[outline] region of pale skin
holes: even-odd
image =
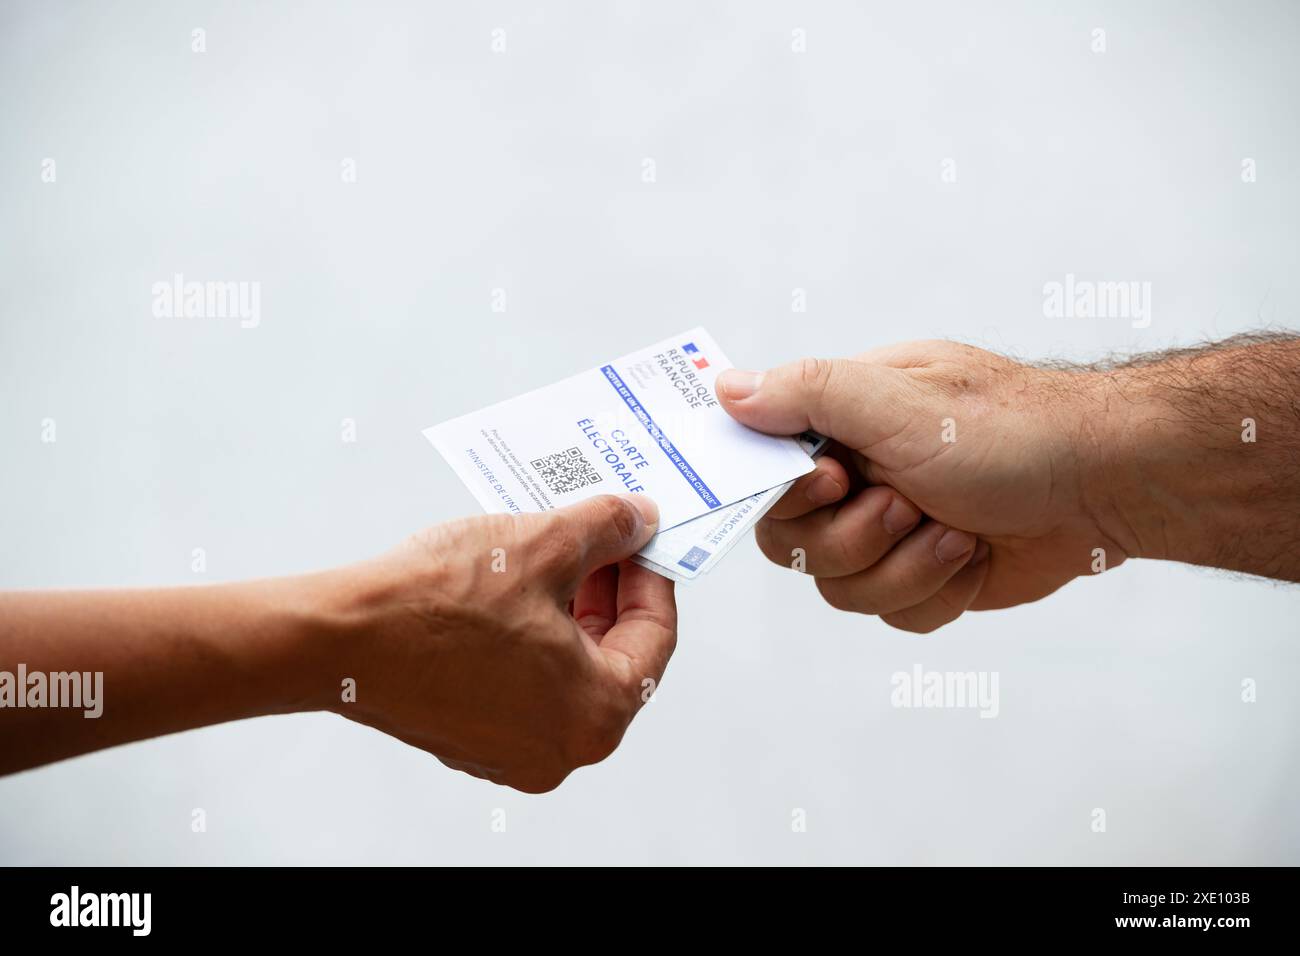
[[[1245,338],[1105,369],[1051,369],[1025,365],[983,350],[947,342],[914,342],[870,351],[850,359],[804,360],[763,373],[729,370],[718,378],[721,404],[743,424],[779,435],[813,428],[839,443],[756,527],[757,543],[773,562],[792,567],[798,555],[824,598],[838,609],[878,615],[890,625],[913,632],[930,632],[965,613],[1039,600],[1075,578],[1114,568],[1129,558],[1166,559],[1295,581],[1300,578],[1300,342],[1287,335]]]
[[[1110,369],[1043,369],[949,342],[908,343],[838,360],[805,360],[763,373],[727,371],[717,381],[721,403],[738,421],[778,435],[814,428],[837,442],[757,526],[758,544],[772,561],[805,569],[829,603],[913,632],[930,632],[966,612],[1038,600],[1070,581],[1137,557],[1174,560],[1297,581],[1300,569],[1300,344],[1289,337],[1235,341]],[[659,521],[653,502],[639,495],[600,498],[541,515],[467,519],[428,529],[381,558],[313,575],[199,588],[120,591],[0,593],[0,670],[104,672],[103,717],[87,720],[79,709],[0,709],[0,773],[17,771],[104,747],[230,720],[301,711],[333,711],[425,749],[453,768],[531,793],[553,789],[575,769],[607,757],[662,677],[677,638],[673,583],[626,560],[648,541]]]

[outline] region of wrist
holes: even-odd
[[[1213,369],[1196,369],[1198,378],[1189,378],[1187,371],[1158,363],[1090,373],[1082,394],[1093,445],[1085,488],[1088,505],[1103,533],[1132,556],[1248,570],[1233,552],[1235,541],[1260,521],[1260,495],[1269,476],[1257,473],[1257,462],[1242,454],[1241,415],[1213,391]],[[1193,391],[1180,383],[1197,380],[1201,386]]]
[[[399,662],[413,646],[422,660],[428,662],[440,657],[443,643],[438,622],[448,619],[447,594],[456,590],[444,562],[428,560],[429,554],[400,548],[388,555],[296,579],[308,635],[301,645],[307,657],[300,659],[298,685],[302,710],[328,710],[361,722],[382,726],[382,714],[375,711],[386,696],[378,689],[403,676]]]
[[[1143,544],[1132,523],[1132,514],[1143,509],[1136,496],[1142,491],[1142,483],[1133,479],[1128,405],[1116,399],[1113,385],[1102,372],[1069,370],[1049,373],[1056,378],[1049,386],[1054,434],[1065,436],[1066,451],[1053,456],[1063,463],[1056,473],[1073,477],[1062,484],[1073,492],[1074,501],[1061,501],[1063,511],[1093,531],[1097,546],[1107,549],[1118,548],[1122,554],[1107,554],[1107,564],[1113,566],[1125,558],[1142,556]]]
[[[252,588],[263,589],[264,612],[270,621],[270,633],[274,634],[263,663],[272,677],[267,686],[267,711],[285,713],[336,710],[342,698],[344,680],[351,675],[353,638],[356,628],[351,599],[357,588],[345,573],[328,571],[255,584]]]

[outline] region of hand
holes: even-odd
[[[8,710],[0,725],[0,775],[126,742],[227,721],[294,712],[332,710],[427,750],[455,769],[534,793],[555,788],[575,767],[600,761],[616,747],[635,713],[654,691],[675,645],[676,615],[672,582],[624,560],[645,545],[658,525],[657,507],[643,496],[605,496],[545,514],[468,519],[429,529],[380,559],[313,574],[197,587],[133,590],[0,592],[0,661],[26,662],[28,673],[82,677],[69,701]]]
[[[739,422],[773,434],[793,434],[812,427],[840,444],[787,494],[756,530],[761,548],[771,560],[789,566],[793,549],[801,548],[822,595],[836,608],[880,615],[887,624],[926,633],[973,609],[1003,607],[1042,598],[1076,576],[1092,573],[1098,547],[1110,568],[1122,562],[1127,553],[1097,520],[1106,488],[1102,444],[1094,435],[1092,380],[1082,374],[1029,367],[979,349],[946,342],[919,342],[881,349],[843,360],[804,360],[762,374],[729,370],[718,377],[718,397]]]
[[[871,613],[907,630],[930,631],[969,609],[1001,607],[1043,597],[1074,577],[1114,567],[1130,556],[1175,560],[1300,582],[1300,409],[1300,338],[1284,333],[1258,333],[1097,369],[1039,369],[951,343],[911,343],[836,361],[805,360],[764,374],[727,371],[718,380],[720,401],[740,422],[780,435],[813,428],[839,441],[757,527],[760,547],[782,564],[799,548],[822,593],[834,607]],[[433,528],[384,558],[347,568],[296,577],[195,587],[133,590],[0,592],[0,660],[25,664],[28,687],[1,671],[11,694],[26,693],[28,702],[0,720],[0,775],[118,744],[226,721],[329,708],[431,751],[451,766],[525,790],[550,790],[576,767],[607,756],[658,683],[676,641],[672,583],[625,561],[653,535],[658,513],[650,501],[601,498],[545,515],[472,519]],[[340,700],[340,683],[355,682],[356,700]]]
[[[323,588],[343,595],[334,615],[344,635],[340,678],[356,678],[356,702],[332,704],[337,713],[377,728],[432,753],[450,767],[531,793],[552,790],[576,767],[601,761],[616,748],[635,713],[658,685],[676,643],[676,614],[672,582],[625,559],[645,545],[657,527],[658,513],[652,501],[640,496],[604,496],[545,514],[483,517],[452,522],[418,534],[388,556],[351,568]]]

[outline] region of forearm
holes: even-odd
[[[1099,521],[1135,556],[1175,560],[1300,582],[1300,340],[1281,338],[1233,340],[1204,350],[1190,350],[1095,373],[1084,401],[1085,414],[1102,424],[1089,429],[1095,466],[1085,491],[1097,508]]]
[[[0,773],[11,772],[112,745],[225,721],[326,706],[329,689],[339,684],[321,670],[329,662],[320,645],[328,640],[329,628],[321,613],[322,576],[193,588],[121,591],[0,593]],[[19,687],[20,665],[27,679]]]

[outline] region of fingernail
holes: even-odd
[[[938,542],[935,550],[936,556],[940,563],[949,563],[957,560],[969,554],[976,547],[976,538],[971,534],[954,529],[949,529],[943,535]]]
[[[980,540],[971,559],[968,563],[968,566],[974,566],[980,564],[988,558],[991,549],[987,542]]]
[[[828,504],[838,500],[843,496],[844,490],[841,484],[828,474],[822,474],[809,485],[806,492],[808,499],[813,503],[819,505]]]
[[[731,400],[742,400],[752,395],[760,386],[763,376],[762,372],[747,371],[735,369],[726,369],[717,377],[717,387],[724,398]]]
[[[643,517],[646,527],[653,529],[658,527],[659,519],[659,510],[654,500],[642,494],[624,494],[617,496],[635,506]]]
[[[916,508],[903,498],[895,497],[883,515],[882,520],[883,525],[888,534],[893,535],[900,534],[914,526],[920,519],[920,513]]]

